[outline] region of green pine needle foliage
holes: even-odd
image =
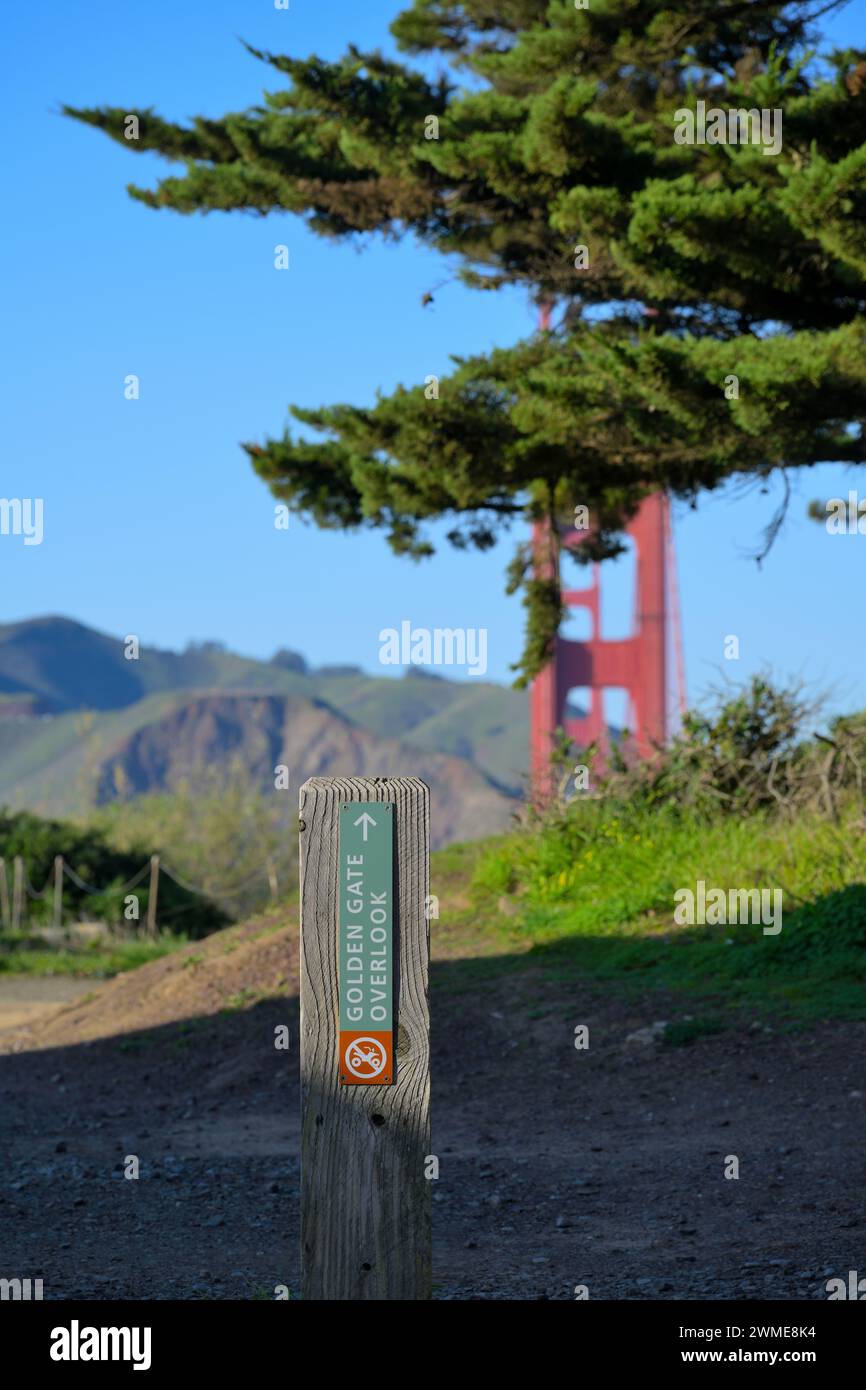
[[[154,151],[183,168],[149,188],[131,187],[130,194],[156,209],[298,214],[323,237],[413,236],[448,259],[465,283],[487,291],[514,284],[551,309],[553,328],[513,347],[455,363],[434,394],[420,384],[401,386],[373,404],[291,409],[301,429],[244,448],[275,496],[322,527],[381,529],[394,551],[420,560],[434,550],[425,524],[445,519],[451,544],[488,550],[512,523],[542,522],[555,537],[577,504],[588,507],[593,529],[574,554],[584,562],[618,553],[624,526],[647,494],[660,489],[691,502],[733,477],[756,478],[821,462],[863,462],[866,409],[866,50],[826,51],[815,26],[835,3],[765,0],[739,5],[696,0],[596,0],[581,10],[571,0],[416,0],[391,26],[406,63],[350,46],[336,63],[249,51],[284,84],[245,111],[179,126],[149,110],[63,108],[136,152]],[[782,148],[772,157],[758,144],[677,143],[678,122],[701,101],[711,108],[782,112]],[[517,679],[524,683],[547,661],[562,608],[557,581],[534,569],[523,545],[509,571],[509,585],[524,588],[528,630]],[[436,80],[425,76],[432,55],[444,68]],[[139,117],[138,139],[128,139],[130,113]]]

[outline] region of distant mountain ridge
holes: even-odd
[[[192,645],[181,653],[142,647],[136,661],[124,657],[124,638],[108,636],[66,617],[44,617],[0,626],[0,803],[53,815],[79,815],[103,801],[170,789],[199,766],[213,767],[239,757],[257,785],[272,786],[276,762],[289,766],[293,789],[311,775],[384,775],[411,772],[431,783],[435,843],[489,833],[505,826],[523,789],[528,747],[528,704],[526,694],[488,682],[457,682],[412,667],[399,679],[371,676],[346,665],[310,670],[301,654],[282,648],[269,663],[236,655],[215,642]]]
[[[125,657],[126,638],[106,635],[68,618],[50,616],[0,626],[0,694],[17,695],[28,693],[39,699],[44,712],[59,713],[74,709],[120,709],[152,694],[178,689],[255,687],[263,678],[277,686],[288,685],[292,676],[309,674],[304,659],[299,654],[281,650],[272,664],[238,656],[214,641],[189,645],[182,653],[142,646],[137,660]]]

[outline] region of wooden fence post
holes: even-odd
[[[63,875],[63,857],[58,855],[54,861],[54,887],[53,910],[53,924],[54,928],[60,928],[62,924]]]
[[[157,933],[156,917],[160,859],[159,855],[151,855],[147,917],[147,933],[149,937],[155,937]]]
[[[11,925],[11,919],[8,884],[5,860],[0,857],[0,917],[4,929],[8,930]]]
[[[15,855],[13,863],[12,926],[12,930],[18,930],[21,925],[23,893],[23,858],[19,855]]]
[[[275,867],[272,860],[268,859],[266,866],[270,897],[272,901],[276,901],[278,894],[278,881]]]
[[[301,1242],[303,1300],[421,1300],[431,1298],[431,1185],[425,1166],[430,1155],[428,962],[429,940],[425,906],[429,891],[429,789],[418,778],[310,778],[300,789],[301,954],[300,1012],[301,1116]]]

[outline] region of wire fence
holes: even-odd
[[[248,894],[255,884],[264,880],[273,899],[277,896],[276,872],[272,860],[258,867],[242,881],[223,885],[208,883],[201,885],[191,883],[175,869],[162,861],[160,855],[154,855],[125,883],[101,888],[88,883],[60,856],[55,856],[54,866],[40,891],[31,883],[23,856],[15,855],[12,862],[13,875],[11,889],[8,881],[6,860],[0,856],[0,919],[5,929],[18,930],[22,925],[24,898],[34,902],[53,900],[54,927],[62,926],[63,911],[63,883],[66,878],[85,896],[125,896],[149,875],[147,927],[155,935],[157,898],[160,875],[164,875],[184,891],[204,900],[215,902],[238,900]],[[191,910],[196,904],[173,905],[172,915]]]
[[[245,880],[239,885],[235,884],[232,888],[198,888],[190,884],[161,861],[160,864],[161,870],[179,886],[187,891],[209,897],[222,899],[242,896],[263,874],[269,882],[270,871],[269,866],[260,866]]]

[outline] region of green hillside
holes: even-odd
[[[290,758],[293,778],[328,773],[335,766],[357,772],[409,763],[429,778],[440,820],[482,834],[507,823],[509,800],[522,792],[528,745],[528,703],[525,694],[489,683],[456,682],[411,667],[402,678],[373,677],[351,667],[309,668],[301,655],[282,649],[270,662],[241,657],[214,643],[195,644],[178,653],[142,646],[136,660],[126,659],[124,636],[109,636],[63,617],[44,617],[0,627],[0,804],[48,816],[81,818],[109,799],[168,791],[200,765],[221,766],[240,756],[260,790],[272,779],[274,763]],[[262,700],[282,700],[281,709],[263,707]]]
[[[255,669],[262,663],[249,662],[215,646],[191,647],[181,654],[143,647],[137,660],[125,658],[123,637],[103,634],[67,618],[51,616],[0,626],[0,690],[7,693],[28,692],[39,697],[46,712],[54,713],[75,709],[109,710],[125,707],[152,693],[198,686],[221,688],[254,680]],[[274,680],[283,679],[282,689],[290,689],[291,673],[275,672]]]
[[[459,683],[410,671],[402,681],[363,677],[310,677],[310,683],[323,698],[364,727],[385,738],[398,733],[417,746],[471,760],[512,796],[521,793],[528,760],[528,701],[523,693],[489,683]]]
[[[361,726],[382,737],[408,737],[420,747],[467,759],[510,794],[518,794],[527,765],[528,707],[526,694],[487,682],[456,682],[410,668],[403,679],[387,679],[344,668],[309,669],[298,654],[282,652],[269,662],[239,656],[214,643],[196,644],[179,653],[142,646],[138,660],[125,659],[123,636],[110,636],[63,617],[45,617],[0,626],[0,789],[26,783],[28,796],[54,759],[63,758],[79,737],[103,745],[150,721],[158,705],[144,705],[129,724],[104,717],[157,696],[180,692],[214,691],[290,695],[323,700]],[[2,702],[29,698],[45,718],[39,728],[12,716],[13,733],[2,718]],[[74,711],[95,712],[86,730],[62,717]],[[73,764],[82,762],[83,750],[75,751]]]
[[[183,703],[186,697],[182,691],[151,696],[120,710],[106,712],[78,710],[31,720],[0,722],[0,801],[18,809],[28,809],[43,815],[65,816],[83,814],[94,802],[101,761],[122,741]]]

